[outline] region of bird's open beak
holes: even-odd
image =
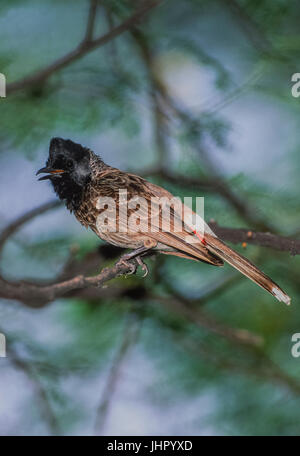
[[[60,169],[56,169],[45,167],[43,168],[42,168],[35,174],[37,175],[43,173],[47,173],[47,175],[42,177],[38,179],[39,181],[48,179],[52,177],[54,175],[59,175],[64,173],[65,171]]]

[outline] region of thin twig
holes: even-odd
[[[83,40],[76,48],[44,68],[35,72],[34,73],[7,85],[6,90],[7,95],[8,95],[21,90],[27,89],[45,82],[48,78],[56,72],[64,68],[82,57],[93,50],[102,46],[113,39],[117,37],[135,25],[152,9],[160,4],[162,0],[151,0],[143,3],[143,5],[121,24],[112,30],[98,38],[88,41]]]
[[[226,241],[229,241],[236,244],[245,242],[251,244],[258,245],[262,247],[267,247],[272,248],[276,250],[288,252],[292,255],[300,255],[300,240],[290,238],[272,234],[267,232],[257,232],[242,228],[231,228],[221,227],[215,222],[208,223],[217,236]]]
[[[60,206],[62,204],[59,200],[55,200],[45,203],[27,212],[23,215],[18,217],[8,225],[6,227],[0,234],[0,253],[2,250],[4,245],[8,239],[10,237],[25,224],[30,221],[36,217],[45,213]]]
[[[91,41],[92,41],[97,11],[98,4],[98,0],[90,0],[90,6],[89,10],[87,23],[85,36],[83,40],[83,42],[87,43]]]

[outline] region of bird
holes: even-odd
[[[38,170],[37,175],[45,173],[39,180],[50,180],[54,190],[60,200],[64,201],[67,208],[84,227],[92,229],[99,238],[113,245],[131,250],[120,257],[117,264],[125,264],[128,268],[129,273],[135,273],[139,265],[144,272],[144,276],[148,274],[148,268],[143,260],[146,256],[158,253],[199,261],[216,266],[221,266],[226,262],[282,302],[290,304],[291,298],[269,277],[250,261],[231,248],[215,235],[204,221],[204,230],[198,230],[198,225],[193,225],[193,215],[199,220],[198,215],[184,205],[179,210],[174,201],[174,196],[167,190],[137,175],[119,170],[106,164],[102,159],[90,149],[68,139],[56,137],[51,139],[46,166]],[[166,209],[168,209],[172,221],[166,224]],[[126,199],[121,195],[126,192]],[[183,217],[186,210],[187,218]]]

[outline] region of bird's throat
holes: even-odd
[[[72,212],[77,210],[80,206],[83,197],[84,191],[84,187],[77,184],[67,176],[63,178],[53,178],[51,181],[52,184],[56,193],[61,200],[65,201],[67,208]]]

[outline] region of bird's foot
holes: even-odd
[[[149,271],[148,267],[144,262],[140,256],[136,256],[135,258],[132,258],[128,255],[124,255],[120,258],[116,264],[116,266],[124,266],[129,270],[126,274],[126,276],[134,274],[137,272],[137,268],[139,265],[144,273],[142,277],[144,278],[148,275]]]
[[[137,269],[137,262],[133,259],[126,258],[126,255],[125,255],[119,259],[116,264],[116,266],[120,266],[125,267],[127,268],[128,272],[126,272],[125,276],[128,276],[136,273]]]

